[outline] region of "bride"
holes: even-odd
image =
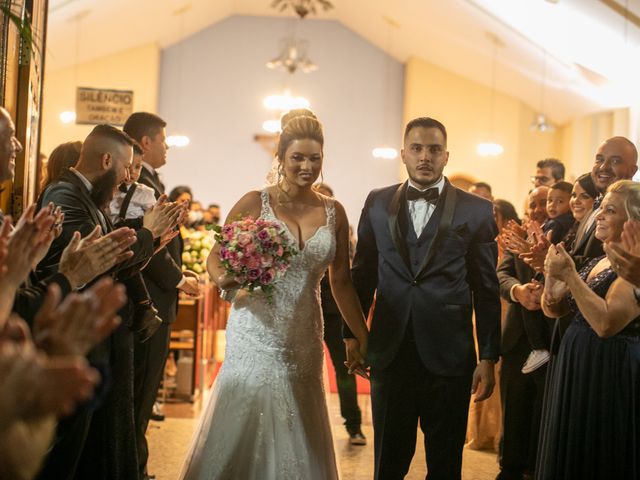
[[[278,177],[275,185],[245,194],[230,211],[227,222],[247,216],[279,222],[298,250],[285,274],[278,282],[270,303],[262,295],[239,291],[234,300],[226,332],[226,356],[207,406],[204,411],[181,476],[184,480],[245,479],[334,479],[338,477],[323,384],[323,327],[319,297],[319,283],[328,266],[333,295],[345,320],[358,339],[347,353],[349,371],[364,375],[367,335],[365,320],[350,278],[348,223],[343,206],[311,189],[320,174],[323,161],[323,133],[321,125],[311,111],[290,111],[282,120],[283,128],[277,149]],[[226,290],[239,287],[225,272],[219,264],[219,246],[212,250],[207,264],[210,275],[219,287]]]

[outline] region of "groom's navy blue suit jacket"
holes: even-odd
[[[363,209],[358,228],[358,241],[352,268],[352,277],[365,314],[369,311],[375,292],[376,300],[369,339],[367,360],[373,368],[385,368],[393,361],[406,333],[407,325],[411,322],[417,350],[426,368],[433,373],[446,376],[469,374],[477,363],[473,333],[472,308],[476,315],[476,331],[480,359],[498,360],[500,339],[500,312],[499,289],[496,273],[497,247],[495,240],[497,233],[491,202],[456,188],[447,180],[429,222],[420,236],[416,238],[408,211],[406,196],[407,182],[370,192]],[[346,328],[345,337],[353,336]]]

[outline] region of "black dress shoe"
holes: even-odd
[[[162,319],[158,316],[158,312],[152,304],[143,304],[141,305],[137,305],[134,312],[133,322],[131,328],[138,340],[142,343],[148,340],[158,329],[162,324]]]
[[[348,429],[349,437],[349,444],[354,445],[363,446],[367,444],[366,438],[359,427],[355,429]]]

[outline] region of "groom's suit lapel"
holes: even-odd
[[[388,225],[392,240],[396,249],[400,255],[409,273],[411,274],[410,260],[404,235],[403,229],[399,223],[404,220],[404,213],[406,209],[406,202],[405,191],[409,182],[403,182],[397,189],[392,198],[388,208]]]

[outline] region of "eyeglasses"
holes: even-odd
[[[531,183],[537,183],[544,184],[548,183],[551,179],[550,177],[544,176],[532,176],[530,177]]]

